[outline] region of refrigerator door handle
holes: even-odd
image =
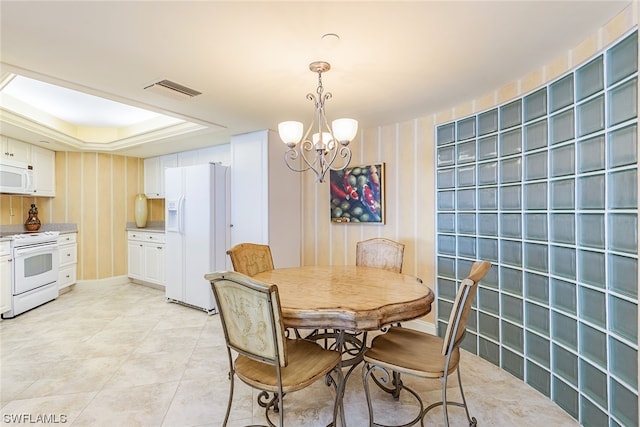
[[[178,206],[178,215],[177,219],[178,225],[178,229],[180,234],[184,234],[184,216],[185,200],[184,196],[179,197]]]

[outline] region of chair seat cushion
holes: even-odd
[[[288,365],[281,369],[283,392],[292,392],[306,387],[331,371],[342,360],[339,352],[325,349],[313,342],[300,339],[301,340],[286,340],[287,349]],[[277,393],[277,375],[275,366],[252,359],[239,354],[235,361],[235,367],[236,373],[241,380],[251,386],[260,389]]]
[[[394,371],[429,378],[443,378],[446,358],[442,353],[443,340],[439,337],[402,327],[391,327],[389,331],[374,338],[370,348],[364,352],[364,360],[370,364],[382,366]],[[459,350],[457,346],[452,353],[448,373],[454,372],[459,362]]]

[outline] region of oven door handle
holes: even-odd
[[[57,243],[52,244],[48,244],[29,247],[21,248],[14,248],[15,257],[28,255],[36,253],[47,253],[58,249]]]

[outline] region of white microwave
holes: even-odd
[[[29,164],[12,160],[0,158],[0,193],[21,194],[33,194],[35,191],[35,186],[33,172],[33,167]]]

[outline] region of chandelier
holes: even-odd
[[[279,123],[278,128],[280,138],[288,147],[284,157],[286,165],[293,171],[300,172],[311,170],[315,173],[318,182],[323,182],[328,170],[343,170],[349,165],[351,158],[351,151],[348,146],[355,137],[358,127],[358,123],[355,119],[343,118],[334,120],[330,127],[325,114],[324,104],[333,96],[330,92],[324,93],[322,82],[322,73],[330,70],[330,64],[323,61],[315,61],[308,66],[311,71],[318,73],[318,86],[316,90],[316,94],[308,93],[306,98],[315,104],[314,116],[307,130],[303,133],[303,123],[295,121],[287,121]],[[337,157],[341,158],[338,162],[339,166],[334,166]],[[299,157],[303,162],[300,166]]]

